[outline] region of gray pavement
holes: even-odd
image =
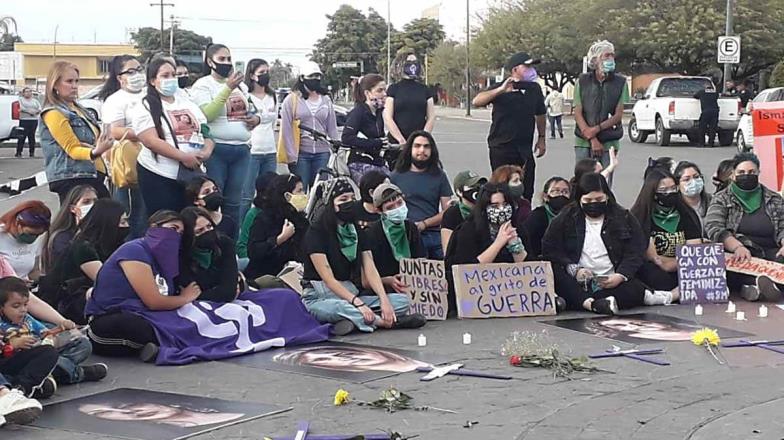
[[[430,322],[423,330],[382,331],[369,335],[352,335],[341,340],[415,350],[419,332],[427,335],[428,345],[420,350],[463,363],[469,368],[514,376],[510,382],[448,376],[429,383],[419,382],[419,374],[409,373],[360,385],[327,379],[249,368],[222,362],[199,363],[180,367],[155,367],[127,359],[100,359],[110,364],[110,375],[103,382],[62,387],[51,401],[58,401],[119,387],[132,387],[282,405],[294,408],[290,412],[233,426],[196,437],[200,439],[260,439],[266,435],[293,435],[298,420],[310,420],[313,434],[344,434],[392,430],[423,439],[511,439],[784,439],[780,415],[784,400],[780,366],[784,356],[758,349],[723,349],[729,365],[719,365],[706,351],[687,342],[671,343],[653,342],[642,346],[665,348],[671,366],[661,367],[623,359],[602,360],[596,364],[610,372],[575,376],[570,380],[553,378],[548,370],[512,368],[498,351],[511,331],[545,332],[547,339],[576,355],[600,352],[614,344],[631,349],[630,345],[542,324],[535,318]],[[489,124],[479,116],[471,120],[441,113],[434,133],[450,176],[462,169],[490,172],[485,139]],[[699,149],[683,146],[663,148],[650,144],[634,145],[624,139],[615,188],[621,203],[629,207],[638,192],[646,159],[665,155],[695,161],[710,175],[720,160],[733,154],[733,148]],[[756,305],[738,301],[738,308],[745,311],[749,321],[735,321],[718,306],[707,306],[703,317],[694,317],[692,306],[655,307],[646,310],[752,333],[758,338],[781,339],[779,330],[784,311],[771,307],[770,318],[756,318]],[[341,386],[359,400],[374,400],[380,391],[392,385],[414,396],[416,404],[456,410],[457,414],[405,411],[392,414],[354,405],[334,407],[331,399]],[[570,176],[574,161],[571,135],[564,139],[548,140],[548,153],[537,165],[537,186],[552,174]],[[77,440],[110,439],[114,437],[22,427],[0,429],[2,440]],[[12,159],[13,150],[1,149],[0,154],[0,182],[33,174],[42,167],[42,159]],[[43,187],[8,201],[0,195],[0,212],[23,198],[41,198],[55,208],[57,199]],[[472,334],[472,345],[461,345],[464,331]],[[480,422],[471,429],[462,427],[467,420]],[[573,129],[572,121],[567,120],[567,133]]]

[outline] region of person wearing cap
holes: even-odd
[[[535,171],[536,165],[533,152],[534,127],[538,135],[535,147],[537,157],[542,157],[546,151],[545,134],[546,126],[544,97],[540,86],[537,82],[538,74],[533,66],[542,62],[521,51],[511,56],[504,67],[510,72],[510,77],[487,90],[477,94],[473,101],[473,106],[482,107],[492,104],[492,122],[488,138],[490,162],[492,170],[504,165],[517,165],[525,169],[523,197],[530,200],[534,193]]]
[[[332,139],[338,139],[339,137],[333,104],[326,89],[321,83],[323,75],[319,66],[314,62],[307,62],[300,68],[300,72],[290,94],[286,97],[281,105],[280,133],[283,151],[278,150],[278,161],[287,163],[290,172],[297,175],[301,178],[306,191],[312,186],[319,169],[326,167],[331,153],[330,144],[324,140],[316,140],[311,133],[301,130],[299,140],[295,139],[293,123],[298,120],[301,125],[325,134]]]
[[[0,217],[0,255],[6,259],[17,276],[24,279],[38,279],[38,263],[41,247],[41,237],[50,226],[51,212],[42,201],[32,200],[20,203]]]
[[[360,230],[364,230],[380,220],[380,213],[373,203],[373,191],[380,185],[384,183],[389,183],[389,177],[383,172],[376,170],[371,170],[364,174],[359,182],[360,198],[353,202],[352,210],[353,222]]]
[[[581,74],[575,85],[574,95],[575,137],[575,154],[576,162],[588,158],[596,158],[605,169],[610,166],[610,147],[619,152],[620,140],[623,136],[622,118],[625,103],[629,102],[629,91],[626,78],[616,72],[615,53],[613,44],[605,40],[594,43],[589,49],[587,56],[589,72]],[[607,178],[610,188],[612,185],[612,174]]]
[[[407,53],[398,61],[400,80],[388,87],[386,100],[383,114],[384,122],[389,133],[389,143],[403,145],[411,134],[416,131],[421,130],[432,132],[435,119],[435,109],[434,94],[432,90],[420,81],[424,72],[422,65],[414,53]]]
[[[445,210],[441,222],[441,238],[443,250],[447,248],[451,236],[458,226],[463,223],[470,213],[477,200],[479,192],[483,185],[487,183],[488,179],[480,176],[472,171],[466,170],[457,174],[453,180],[453,187],[455,194],[459,197],[458,201]]]
[[[420,315],[409,315],[410,304],[408,294],[387,293],[376,266],[368,239],[358,231],[353,221],[352,206],[355,196],[352,184],[346,177],[338,177],[331,185],[329,192],[325,195],[326,207],[318,218],[307,231],[303,243],[305,257],[302,283],[303,289],[302,301],[314,317],[320,322],[333,324],[332,333],[336,335],[345,335],[357,329],[364,332],[373,332],[377,327],[390,328],[416,328],[425,324],[425,319]],[[354,280],[361,280],[370,288],[361,290]]]
[[[403,194],[397,186],[389,183],[384,183],[377,187],[373,194],[373,203],[382,215],[380,221],[373,224],[366,230],[366,237],[371,245],[372,255],[382,281],[388,290],[400,293],[408,293],[407,287],[403,283],[399,274],[400,260],[404,258],[426,258],[426,253],[421,241],[419,231],[413,223],[407,219],[408,209]]]

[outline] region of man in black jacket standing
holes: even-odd
[[[719,115],[719,108],[718,101],[719,95],[715,88],[712,84],[708,83],[704,89],[697,92],[694,97],[700,100],[701,108],[701,115],[699,121],[699,146],[705,147],[705,137],[707,132],[709,139],[709,146],[714,148]]]

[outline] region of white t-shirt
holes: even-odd
[[[591,270],[596,275],[609,275],[614,273],[614,268],[612,262],[609,257],[608,252],[602,239],[602,233],[603,219],[592,219],[586,216],[585,231],[585,238],[581,256],[579,262],[579,266]]]
[[[236,144],[248,144],[252,134],[247,128],[244,122],[236,118],[248,116],[248,95],[238,86],[231,93],[217,118],[208,123],[212,137],[217,143]],[[198,79],[189,92],[193,102],[200,106],[211,103],[226,85],[225,81],[219,82],[210,75]]]
[[[261,120],[261,123],[254,128],[251,133],[251,154],[269,154],[276,153],[276,144],[274,132],[275,124],[277,120],[277,109],[275,103],[275,99],[269,95],[265,95],[264,98],[260,98],[250,93],[249,97],[256,108]]]
[[[201,124],[206,124],[206,118],[198,106],[180,94],[175,94],[175,100],[172,104],[162,100],[164,114],[176,133],[179,149],[185,152],[196,152],[203,147],[204,141],[201,131]],[[158,154],[157,157],[145,145],[139,154],[137,161],[144,168],[158,175],[171,179],[176,179],[179,167],[179,161]],[[148,109],[143,104],[135,106],[132,116],[132,129],[138,134],[155,127],[152,117]],[[170,130],[163,118],[161,122],[166,142],[174,148],[175,144]],[[193,149],[191,142],[199,146]]]
[[[125,90],[120,89],[108,97],[104,102],[101,109],[102,113],[102,121],[109,124],[120,121],[124,122],[125,127],[131,127],[132,121],[132,112],[135,106],[139,104],[145,95],[144,90],[137,93],[131,93]]]
[[[9,263],[20,278],[27,279],[29,274],[35,267],[36,258],[39,256],[43,241],[43,235],[31,244],[26,244],[19,241],[11,235],[4,231],[4,226],[0,224],[0,253]]]

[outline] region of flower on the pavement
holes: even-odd
[[[703,328],[693,333],[691,340],[694,344],[700,346],[707,345],[718,346],[720,342],[719,335],[715,329]]]
[[[334,405],[336,406],[340,406],[350,402],[350,393],[342,389],[338,389],[334,397]]]

